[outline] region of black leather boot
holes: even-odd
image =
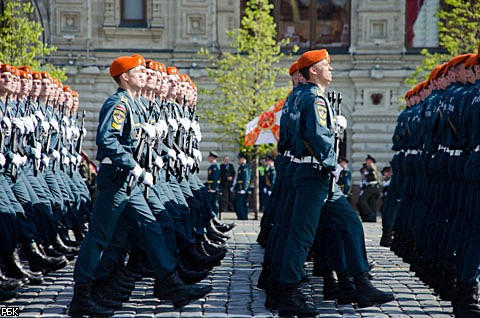
[[[187,285],[183,282],[178,274],[179,273],[175,271],[167,276],[160,284],[164,292],[162,296],[164,299],[166,298],[172,301],[175,310],[185,306],[191,302],[200,298],[207,294],[212,290],[212,286],[210,285],[205,286]]]
[[[382,292],[374,287],[368,277],[368,273],[365,272],[354,277],[354,279],[357,292],[357,304],[358,308],[363,308],[373,306],[377,306],[395,300],[393,293]]]
[[[29,270],[24,268],[20,261],[17,249],[9,256],[4,258],[4,272],[6,276],[18,279],[28,278],[30,284],[34,285],[38,285],[43,283],[43,275],[39,272],[33,272]]]
[[[29,282],[28,278],[21,279],[9,278],[4,275],[0,269],[0,288],[7,291],[12,291],[16,289],[21,287]]]
[[[342,273],[337,273],[339,290],[338,293],[338,304],[342,305],[356,303],[357,301],[356,293],[356,289],[352,279],[347,272],[340,272]]]
[[[271,274],[271,264],[268,262],[262,262],[262,270],[259,276],[257,284],[257,288],[261,289],[266,290],[269,285],[270,278]]]
[[[301,301],[298,297],[297,288],[297,284],[290,284],[288,285],[282,285],[281,290],[281,295],[279,307],[279,316],[287,316],[310,317],[316,317],[319,313],[315,306],[311,304]]]
[[[382,236],[380,242],[380,246],[386,247],[390,247],[392,245],[393,237],[393,230],[391,229],[383,229],[382,234]]]
[[[43,247],[42,250],[44,251],[45,255],[52,257],[65,257],[69,261],[73,260],[75,257],[75,255],[73,254],[66,253],[66,254],[61,252],[57,250],[51,245],[47,247]],[[40,244],[39,246],[41,247]]]
[[[195,245],[191,245],[191,246],[181,252],[180,255],[183,262],[186,267],[191,270],[195,270],[199,271],[205,269],[209,269],[220,264],[221,260],[225,257],[225,253],[221,253],[213,256],[204,256],[199,253]]]
[[[93,301],[97,304],[107,308],[118,309],[122,308],[122,302],[120,301],[111,299],[106,296],[104,292],[106,286],[101,282],[93,282],[91,286],[91,297]]]
[[[270,310],[277,310],[279,306],[281,294],[280,288],[280,284],[278,280],[269,280],[269,282],[268,286],[265,290],[266,295],[266,299],[264,305],[264,307]]]
[[[207,228],[207,232],[210,231],[216,235],[217,236],[225,240],[229,239],[231,237],[225,234],[225,233],[218,230],[213,223],[212,219],[207,225],[206,228]]]
[[[233,229],[236,225],[236,223],[235,222],[227,223],[223,223],[215,217],[211,219],[213,220],[212,221],[217,230],[224,233],[228,232]]]
[[[75,241],[71,240],[69,236],[68,237],[68,232],[64,232],[60,234],[60,236],[63,242],[66,246],[75,247],[80,247],[82,243],[80,242],[82,241]]]
[[[7,290],[0,288],[0,301],[5,301],[16,297],[17,295],[17,293],[16,292],[11,290]]]
[[[224,247],[217,247],[211,244],[210,245],[207,241],[203,241],[200,243],[205,251],[210,255],[215,255],[221,253],[226,253],[227,251],[228,250]]]
[[[197,271],[193,271],[189,270],[186,268],[180,263],[178,263],[176,267],[180,277],[184,283],[188,285],[192,285],[201,281],[209,275],[209,271],[207,270]]]
[[[480,318],[480,299],[479,284],[473,285],[460,285],[457,290],[457,293],[453,302],[452,303],[453,308],[453,312],[456,318]]]
[[[74,289],[74,293],[70,305],[68,313],[69,316],[74,317],[92,316],[99,317],[108,317],[113,315],[113,310],[109,308],[106,308],[98,304],[92,299],[91,290],[91,283],[85,284],[75,284]]]
[[[78,254],[79,250],[79,248],[77,247],[72,247],[66,246],[59,235],[58,233],[56,237],[56,238],[53,244],[52,244],[54,248],[62,253],[67,254],[74,254],[74,255]]]
[[[339,293],[339,286],[337,278],[334,271],[333,270],[331,271],[327,271],[322,274],[323,280],[323,299],[326,300],[334,300],[338,299]]]
[[[66,266],[68,261],[65,256],[57,257],[49,257],[42,253],[36,242],[32,241],[27,246],[23,246],[22,249],[29,263],[29,266],[32,271],[38,271],[44,274],[60,269]]]

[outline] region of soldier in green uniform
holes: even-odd
[[[362,187],[362,192],[359,198],[358,206],[363,223],[364,222],[376,222],[377,206],[377,199],[379,195],[380,188],[379,179],[379,173],[375,165],[376,161],[371,155],[367,155],[363,168],[363,175],[364,179]]]
[[[343,169],[340,173],[337,183],[344,194],[347,198],[348,199],[350,198],[351,194],[351,182],[352,184],[351,176],[351,172],[349,167],[348,166],[349,161],[346,157],[342,156],[341,155],[338,161],[339,165],[341,165]]]
[[[234,208],[236,213],[239,220],[248,220],[248,196],[247,192],[249,188],[250,184],[250,178],[251,172],[250,167],[247,163],[246,155],[240,152],[237,157],[239,166],[238,168],[237,177],[234,183],[233,191],[235,191],[234,204]]]
[[[210,207],[217,216],[218,218],[219,212],[218,193],[219,189],[220,175],[220,168],[217,162],[218,154],[212,150],[209,154],[208,159],[210,165],[208,169],[208,173],[207,188]]]

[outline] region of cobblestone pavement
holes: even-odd
[[[124,304],[123,308],[115,312],[115,317],[277,317],[263,307],[265,297],[264,292],[255,288],[257,279],[261,270],[261,264],[263,257],[263,249],[255,243],[259,228],[259,221],[239,221],[233,232],[233,237],[228,241],[229,251],[221,266],[217,267],[205,281],[213,284],[214,289],[206,298],[192,303],[179,311],[174,311],[168,302],[160,301],[153,297],[153,282],[149,277],[137,282],[129,302]],[[369,258],[375,260],[377,265],[374,271],[376,275],[374,284],[381,289],[395,291],[397,300],[379,307],[371,307],[355,311],[352,306],[336,305],[334,301],[322,301],[322,282],[320,278],[312,277],[311,282],[303,286],[303,291],[309,293],[321,312],[319,317],[452,317],[450,303],[441,300],[408,270],[408,266],[387,249],[378,246],[381,230],[381,222],[364,224]],[[19,306],[21,317],[64,317],[73,292],[72,279],[74,260],[67,267],[47,276],[44,285],[20,289],[18,298],[0,304],[0,306]],[[311,265],[306,270],[311,273]]]

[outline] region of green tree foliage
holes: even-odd
[[[477,51],[478,44],[480,43],[480,0],[443,0],[443,5],[438,14],[439,20],[439,41],[440,47],[444,48],[446,52],[440,53],[436,52],[432,53],[425,49],[421,50],[421,54],[425,56],[423,64],[419,66],[409,79],[406,80],[407,83],[413,85],[428,78],[430,72],[435,66],[447,61],[458,54],[473,53]]]
[[[30,19],[34,9],[30,2],[24,2],[20,0],[10,0],[5,2],[4,12],[0,15],[0,36],[2,40],[0,42],[0,61],[15,66],[29,65],[32,69],[49,71],[51,75],[62,81],[66,79],[65,71],[50,64],[41,65],[41,60],[52,52],[56,50],[56,47],[48,45],[42,42],[41,37],[43,30],[40,23]]]
[[[225,142],[237,144],[243,151],[252,152],[252,147],[243,147],[243,139],[246,124],[265,111],[288,93],[289,87],[275,87],[275,80],[279,75],[288,73],[286,69],[279,66],[280,59],[284,56],[280,48],[289,42],[276,40],[276,25],[270,13],[273,7],[268,0],[249,0],[241,23],[241,27],[227,32],[228,36],[233,40],[231,45],[233,53],[224,53],[220,56],[215,55],[203,48],[199,53],[208,57],[213,66],[207,69],[208,75],[215,82],[212,90],[201,90],[210,97],[209,102],[212,106],[205,108],[204,119],[213,125],[214,130],[217,134],[219,142]]]

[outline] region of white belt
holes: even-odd
[[[451,150],[451,151],[450,155],[453,156],[460,156],[462,154],[462,150]]]
[[[296,158],[294,157],[290,160],[295,163],[300,163],[301,162],[299,158]]]
[[[287,157],[291,158],[294,156],[289,152],[291,151],[285,151],[284,156]]]
[[[418,154],[418,150],[411,150],[410,153],[411,154],[415,155]]]
[[[316,164],[320,164],[320,163],[315,157],[311,156],[305,156],[307,157],[303,157],[300,159],[300,163],[307,163]]]
[[[378,184],[378,181],[371,181],[366,183],[369,185],[371,185]]]
[[[113,164],[113,163],[109,157],[104,157],[106,158],[102,159],[101,163],[104,164]]]

